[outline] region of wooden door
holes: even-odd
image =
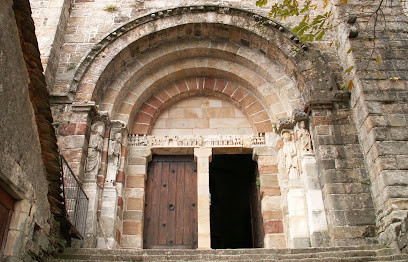
[[[197,247],[197,178],[196,165],[192,156],[154,156],[152,161],[149,165],[146,184],[145,212],[144,227],[144,248],[151,249],[193,249]]]
[[[0,186],[0,261],[2,260],[5,243],[7,238],[8,228],[10,223],[11,217],[13,211],[14,205],[15,200]]]

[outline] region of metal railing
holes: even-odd
[[[76,177],[61,154],[62,177],[63,179],[63,196],[64,196],[67,215],[68,220],[71,224],[75,232],[78,233],[78,236],[83,239],[85,233],[87,212],[88,208],[88,198],[85,193]]]

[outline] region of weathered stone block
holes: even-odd
[[[145,176],[141,175],[131,176],[133,175],[128,175],[126,181],[126,187],[129,188],[144,188],[145,184]]]
[[[264,211],[262,214],[263,218],[265,221],[270,220],[279,220],[283,219],[283,215],[281,210],[277,210],[273,211]]]
[[[262,174],[259,176],[260,180],[260,185],[263,189],[263,187],[267,188],[278,187],[278,175],[266,174]]]
[[[262,198],[261,204],[262,212],[267,211],[280,210],[281,208],[281,197],[279,196],[266,196]]]
[[[142,233],[142,222],[136,221],[124,221],[123,224],[123,235],[141,235]]]
[[[142,221],[143,219],[143,212],[141,211],[124,211],[123,214],[123,220],[136,221]]]
[[[273,174],[278,173],[278,166],[276,165],[258,165],[259,173],[262,174]]]
[[[146,173],[146,166],[144,165],[128,165],[127,170],[128,175],[145,175]]]
[[[286,246],[286,239],[284,234],[266,234],[264,238],[264,247],[267,248],[285,248]]]
[[[283,225],[282,221],[278,220],[269,220],[264,222],[264,233],[267,234],[283,233]]]
[[[121,242],[120,240],[121,246],[122,248],[143,249],[143,244],[142,235],[122,235],[121,238]]]
[[[141,198],[128,198],[126,202],[126,209],[129,210],[143,210],[144,204],[144,200]]]

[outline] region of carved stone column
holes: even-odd
[[[198,249],[211,249],[210,223],[210,201],[209,178],[209,164],[211,161],[212,152],[212,148],[194,148],[194,157],[197,164],[197,174],[198,210]]]
[[[305,248],[310,246],[310,237],[308,215],[308,209],[306,197],[306,192],[304,184],[304,175],[300,156],[303,151],[311,151],[311,146],[310,133],[305,127],[305,122],[307,115],[303,112],[299,110],[294,110],[292,117],[281,119],[278,121],[277,131],[280,136],[276,149],[278,153],[279,171],[280,180],[282,184],[282,192],[284,200],[284,210],[286,211],[284,215],[285,227],[288,238],[288,246],[292,248]],[[295,125],[300,120],[302,124]]]
[[[103,137],[105,132],[105,123],[102,121],[97,121],[92,124],[91,129],[90,141],[88,147],[88,152],[87,159],[85,165],[85,173],[83,182],[82,186],[89,200],[88,207],[86,226],[85,239],[84,246],[90,248],[94,247],[97,233],[97,213],[99,193],[100,189],[97,183],[97,178],[100,173],[101,167],[102,155],[104,139]]]
[[[283,143],[283,154],[285,166],[283,171],[287,174],[288,184],[287,198],[288,212],[289,233],[290,239],[289,243],[291,248],[300,248],[309,247],[310,243],[308,216],[308,210],[307,208],[305,191],[303,181],[300,179],[304,177],[301,173],[301,166],[299,163],[299,153],[294,142],[294,137],[291,131],[287,130],[282,131]]]
[[[97,248],[113,248],[117,247],[117,231],[119,226],[118,223],[117,213],[119,194],[118,189],[115,184],[119,168],[120,163],[123,139],[123,131],[124,125],[120,122],[111,122],[111,128],[108,151],[108,158],[107,173],[105,179],[104,188],[103,188],[101,201],[100,226],[101,236],[98,237],[97,244]]]

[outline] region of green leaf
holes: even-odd
[[[347,54],[351,53],[353,50],[353,48],[350,48],[347,52]]]
[[[257,6],[262,7],[266,5],[267,4],[267,0],[257,0],[256,3]]]
[[[376,61],[379,65],[381,63],[381,59],[378,55],[376,58]]]
[[[351,66],[345,70],[344,73],[348,74],[353,70],[354,66]]]
[[[321,31],[317,36],[315,40],[318,41],[322,40],[323,37],[325,33],[325,31]]]

